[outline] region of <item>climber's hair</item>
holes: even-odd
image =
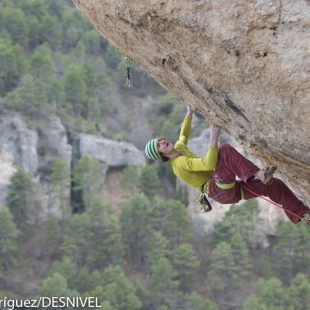
[[[165,156],[160,152],[159,153],[161,157],[161,160],[162,162],[166,162],[170,160],[169,158]]]

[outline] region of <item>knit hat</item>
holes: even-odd
[[[148,142],[145,147],[145,153],[148,158],[153,160],[157,160],[161,159],[161,156],[158,151],[157,146],[157,140],[159,139],[155,138],[157,139],[153,139]]]

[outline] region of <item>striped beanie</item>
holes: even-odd
[[[158,151],[157,146],[157,140],[159,139],[155,138],[157,139],[153,139],[148,142],[145,147],[145,153],[148,158],[153,160],[157,160],[161,159],[161,156]]]

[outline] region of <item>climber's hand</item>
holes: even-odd
[[[189,105],[187,105],[187,108],[186,117],[191,117],[193,113],[193,110],[191,106]]]
[[[210,128],[210,136],[209,147],[216,147],[218,146],[218,142],[219,136],[221,132],[221,128],[216,126],[211,125]]]

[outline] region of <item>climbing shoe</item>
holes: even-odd
[[[271,167],[269,167],[263,170],[259,170],[255,175],[250,177],[247,181],[248,182],[251,180],[255,177],[256,177],[265,184],[270,185],[272,184],[273,173],[276,171],[277,167],[273,166]]]
[[[265,175],[265,181],[264,183],[268,185],[271,185],[272,184],[272,180],[274,172],[278,169],[277,168],[276,166],[271,166],[273,167],[268,167],[265,172],[264,177]]]
[[[306,213],[305,213],[302,218],[303,221],[305,221],[305,223],[309,225],[310,223],[310,211]]]

